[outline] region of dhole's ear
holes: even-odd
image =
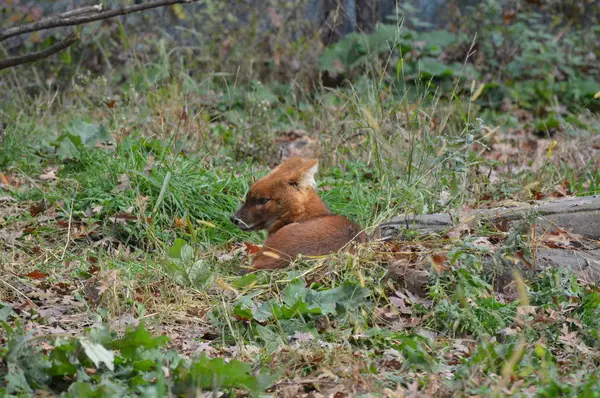
[[[318,161],[315,159],[309,159],[303,163],[300,169],[300,177],[297,183],[299,188],[310,187],[315,187],[316,183],[314,177],[318,169]]]

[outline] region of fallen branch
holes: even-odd
[[[492,285],[502,292],[513,280],[513,270],[516,269],[527,277],[532,277],[547,269],[570,269],[580,280],[590,283],[600,283],[600,223],[600,195],[586,197],[564,198],[555,200],[520,203],[516,206],[473,210],[463,215],[461,220],[453,220],[449,214],[432,214],[417,216],[398,216],[380,226],[380,236],[384,238],[392,238],[402,234],[407,229],[423,234],[437,233],[444,234],[450,231],[458,232],[473,228],[478,224],[487,223],[498,226],[505,230],[512,223],[524,220],[531,221],[536,226],[538,242],[531,242],[531,258],[527,259],[514,253],[508,258],[497,258],[492,253],[484,254],[482,260],[486,274],[494,276]],[[411,293],[424,296],[429,284],[430,274],[434,271],[428,262],[413,264],[406,259],[400,259],[389,264],[389,276],[402,282]],[[558,236],[555,231],[557,227],[566,240],[562,243],[569,243],[562,247],[556,243],[552,246],[544,244],[544,234],[549,233],[549,237]]]
[[[33,52],[25,55],[6,58],[7,59],[0,59],[0,70],[19,65],[36,61],[50,56],[65,49],[81,38],[78,32],[72,32],[68,37],[54,44],[39,52]]]
[[[0,33],[0,42],[12,37],[26,33],[64,26],[73,26],[113,17],[169,5],[185,3],[190,3],[197,0],[162,0],[153,2],[139,4],[106,11],[99,11],[102,9],[96,6],[89,6],[82,9],[75,10],[55,16],[46,18],[36,22],[6,29]],[[87,15],[95,11],[90,7],[96,7],[99,12],[93,15]]]
[[[431,214],[415,216],[401,216],[395,217],[380,226],[382,237],[390,238],[400,234],[405,229],[414,230],[420,233],[438,233],[449,230],[458,225],[471,225],[476,222],[489,222],[496,225],[503,224],[509,224],[532,215],[536,216],[535,224],[542,232],[557,226],[568,231],[593,239],[600,239],[600,195],[593,196],[568,198],[545,201],[535,201],[519,204],[513,207],[501,207],[489,209],[477,209],[467,213],[463,220],[453,220],[449,214]]]
[[[567,268],[571,270],[583,280],[590,283],[596,283],[600,281],[600,249],[583,250],[546,248],[536,248],[537,267],[543,269],[552,267],[557,268]]]

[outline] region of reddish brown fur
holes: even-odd
[[[254,259],[253,269],[266,269],[283,268],[299,254],[308,255],[323,255],[337,251],[353,240],[364,242],[365,237],[358,225],[352,223],[342,216],[332,214],[320,198],[314,188],[314,175],[317,169],[317,160],[294,157],[288,160],[259,180],[250,188],[244,204],[231,219],[241,228],[247,230],[267,229],[268,235],[262,249]]]

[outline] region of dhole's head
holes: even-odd
[[[293,157],[280,165],[252,185],[247,194],[243,206],[231,217],[231,221],[243,230],[252,230],[267,229],[271,232],[280,227],[289,223],[302,221],[316,211],[327,213],[327,209],[316,193],[314,176],[318,168],[318,160]]]

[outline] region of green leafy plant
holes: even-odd
[[[167,266],[167,270],[175,282],[184,286],[188,285],[200,290],[202,290],[210,286],[214,278],[211,268],[207,261],[202,259],[194,260],[194,249],[189,245],[183,239],[177,238],[169,250],[169,262]]]
[[[81,149],[93,147],[96,143],[104,141],[110,141],[110,137],[107,128],[103,126],[90,123],[80,120],[74,120],[65,129],[63,133],[53,142],[56,152],[57,157],[62,161],[67,160],[79,160],[81,157]]]
[[[172,393],[183,395],[197,390],[213,391],[240,389],[258,395],[273,383],[274,377],[264,372],[255,372],[251,365],[235,360],[226,362],[221,358],[210,359],[205,356],[191,360],[186,360],[174,351],[166,350],[165,346],[169,339],[165,336],[154,337],[141,323],[137,328],[128,329],[121,338],[107,329],[92,329],[87,336],[60,338],[49,336],[32,337],[31,333],[25,333],[18,318],[14,319],[16,326],[9,326],[10,307],[2,305],[0,324],[8,340],[0,350],[0,362],[4,365],[0,371],[0,392],[7,394],[29,394],[36,390],[77,396],[83,393],[87,396],[125,394],[143,391],[162,395]],[[50,349],[42,350],[35,343],[43,338],[51,343]],[[170,377],[165,377],[165,369],[169,369]]]
[[[235,307],[235,314],[246,319],[252,319],[258,322],[265,322],[275,320],[285,320],[315,316],[320,315],[342,315],[350,309],[356,308],[370,293],[368,289],[348,283],[333,289],[325,290],[316,290],[306,287],[302,279],[296,278],[281,293],[281,303],[273,299],[259,303],[255,303],[250,296],[240,296]]]

